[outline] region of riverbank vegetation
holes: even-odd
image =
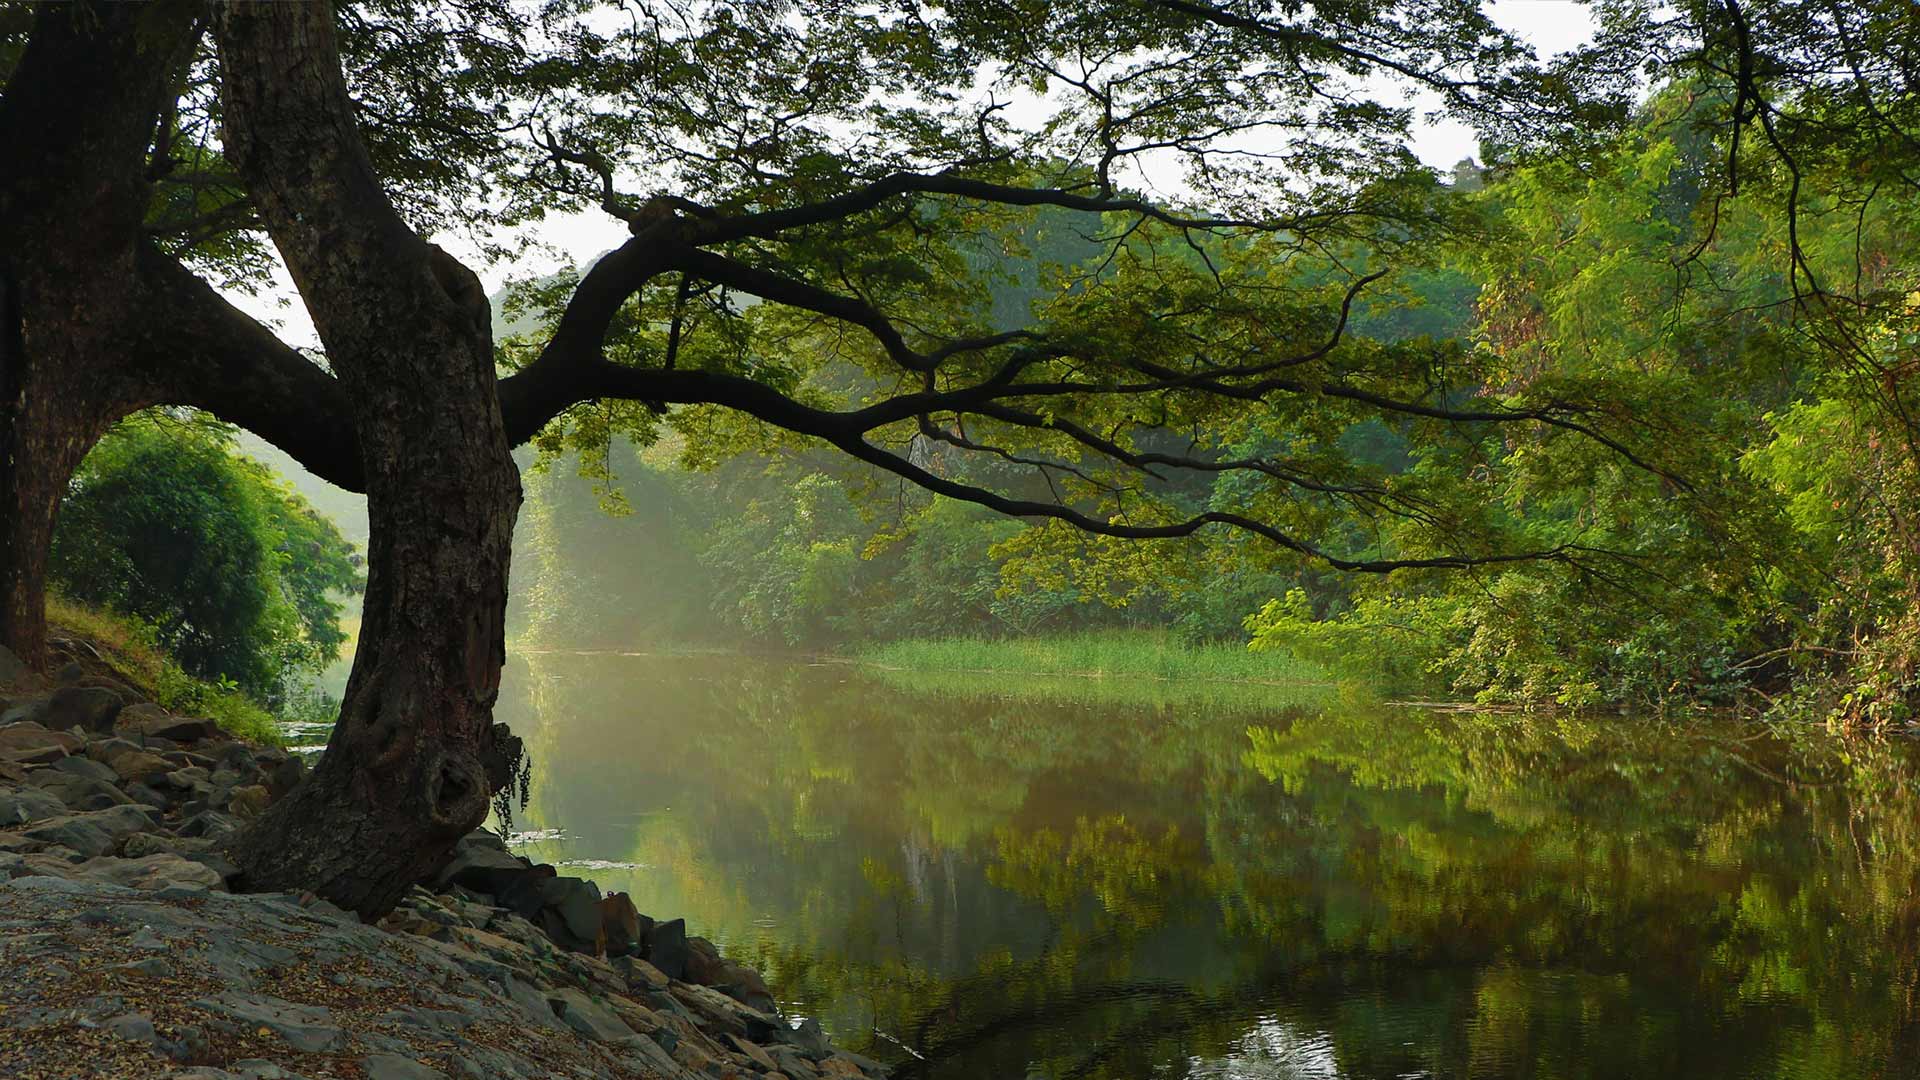
[[[179,715],[210,719],[232,735],[255,743],[277,746],[283,744],[283,717],[277,716],[229,680],[208,680],[189,671],[159,643],[155,630],[133,618],[66,600],[56,594],[48,598],[48,622],[55,634],[85,642],[105,664],[151,694],[154,702]]]

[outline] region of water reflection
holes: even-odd
[[[841,1041],[916,1078],[1526,1076],[1893,1076],[1918,1074],[1920,772],[1905,745],[1782,740],[1732,725],[1441,715],[1312,702],[1078,703],[1058,691],[1031,701],[1003,687],[885,685],[855,670],[722,659],[542,655],[512,665],[503,713],[528,740],[539,772],[523,828],[564,830],[527,850],[631,894],[644,912],[677,917],[765,971],[790,1012],[820,1017]]]

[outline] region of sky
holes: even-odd
[[[625,225],[598,211],[574,214],[557,214],[527,227],[527,234],[559,255],[529,256],[515,262],[485,263],[467,237],[432,237],[475,270],[491,295],[511,279],[552,271],[564,263],[580,265],[624,241]],[[1490,8],[1495,21],[1528,41],[1542,60],[1587,42],[1594,33],[1590,10],[1577,0],[1494,0]],[[304,348],[318,348],[318,337],[283,267],[276,266],[272,286],[257,295],[228,293],[229,300],[249,314],[275,328],[287,343]],[[1478,140],[1471,128],[1457,121],[1417,122],[1410,146],[1423,163],[1443,171],[1476,152]],[[1434,103],[1429,96],[1410,99],[1421,111],[1430,111]]]

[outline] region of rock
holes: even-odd
[[[445,1074],[411,1059],[393,1054],[374,1054],[361,1059],[361,1065],[369,1080],[447,1080]]]
[[[192,1002],[192,1006],[231,1019],[250,1032],[268,1031],[284,1040],[297,1051],[304,1053],[323,1053],[345,1049],[346,1034],[334,1024],[331,1012],[326,1007],[301,1005],[260,994],[229,992],[213,997]]]
[[[37,764],[55,761],[79,750],[82,745],[81,740],[64,732],[54,731],[32,720],[20,720],[0,728],[0,755],[19,763]]]
[[[731,961],[724,961],[719,979],[711,985],[717,990],[757,1011],[778,1015],[778,1006],[761,974],[752,967]]]
[[[223,837],[239,830],[239,822],[229,815],[215,811],[208,810],[196,814],[183,823],[176,832],[183,837]]]
[[[64,686],[77,684],[81,680],[87,677],[87,670],[77,662],[69,662],[60,668],[55,674],[55,681],[59,684]]]
[[[274,765],[267,775],[266,785],[273,801],[277,801],[293,791],[305,779],[307,770],[304,762],[296,757],[291,757]]]
[[[4,709],[0,709],[0,726],[23,722],[43,723],[46,718],[47,699],[41,695],[24,699],[9,699]]]
[[[156,826],[144,811],[129,805],[94,812],[54,817],[30,826],[22,833],[28,838],[43,844],[64,846],[87,856],[107,855],[124,839],[137,833],[150,831]]]
[[[251,785],[235,789],[229,801],[228,810],[237,820],[244,821],[257,817],[265,811],[271,800],[268,788],[262,785]]]
[[[544,909],[558,917],[565,932],[573,938],[575,943],[590,949],[596,946],[599,937],[601,920],[600,907],[601,895],[597,885],[590,881],[569,877],[553,877],[543,884]]]
[[[794,1042],[808,1053],[820,1056],[831,1054],[833,1049],[825,1034],[815,1018],[807,1017],[793,1028]]]
[[[68,810],[66,804],[52,794],[33,788],[0,789],[0,828],[29,823],[66,814]]]
[[[645,958],[656,968],[671,979],[679,979],[685,976],[690,951],[685,931],[685,919],[675,919],[655,925],[647,943]]]
[[[639,949],[642,938],[641,918],[628,895],[619,891],[607,895],[599,902],[600,914],[600,939],[608,956],[624,956]]]
[[[0,683],[12,683],[20,680],[29,674],[29,669],[19,657],[4,645],[0,645]]]
[[[112,784],[59,770],[42,769],[29,776],[28,781],[35,787],[61,800],[71,811],[97,811],[130,804],[134,801]]]
[[[175,801],[164,792],[140,782],[132,782],[124,785],[123,792],[136,803],[150,806],[163,812],[172,808]]]
[[[81,755],[75,754],[63,758],[53,763],[51,767],[66,772],[108,784],[118,784],[122,778],[111,768]]]
[[[689,982],[711,987],[724,980],[726,964],[713,944],[703,937],[694,936],[687,939],[688,957],[683,978]]]
[[[546,992],[547,1000],[555,1015],[570,1028],[597,1041],[610,1042],[632,1036],[634,1032],[607,1009],[595,1002],[583,992],[571,987]]]
[[[112,755],[108,760],[107,764],[120,780],[128,782],[144,782],[163,775],[172,770],[173,766],[163,758],[143,750],[128,749]]]
[[[78,686],[68,685],[55,690],[48,703],[47,726],[60,730],[74,728],[96,732],[112,732],[115,718],[124,706],[121,696],[113,690],[96,686]]]
[[[138,1013],[127,1013],[107,1019],[104,1026],[122,1039],[156,1046],[161,1042],[149,1017]]]
[[[669,978],[650,963],[635,956],[630,955],[617,958],[613,963],[615,967],[626,979],[629,986],[652,990],[665,990],[669,984]]]
[[[87,675],[69,685],[79,688],[103,689],[112,693],[121,700],[123,707],[147,702],[145,695],[120,681],[104,675]]]
[[[117,730],[125,734],[145,740],[163,739],[169,742],[190,744],[207,740],[220,731],[211,720],[183,718],[170,715],[153,706],[140,705],[128,708],[127,712],[137,712],[136,718],[130,721],[123,718],[117,722]],[[149,709],[160,713],[156,717]]]
[[[528,861],[512,854],[498,836],[489,831],[479,830],[460,839],[456,844],[453,857],[434,879],[437,888],[444,889],[455,885],[492,895],[502,892],[520,877],[528,874],[530,866]]]
[[[766,1052],[777,1064],[780,1072],[794,1080],[810,1080],[818,1075],[811,1059],[792,1046],[774,1046],[766,1048]]]
[[[90,859],[76,868],[75,876],[141,890],[154,890],[176,886],[224,891],[225,882],[220,874],[206,866],[171,853],[154,853],[135,859],[105,857]]]
[[[537,919],[540,911],[547,903],[543,885],[556,876],[556,871],[550,864],[533,864],[525,867],[524,872],[495,892],[498,904],[529,920]]]
[[[779,1066],[764,1050],[752,1042],[737,1036],[724,1036],[727,1042],[767,1072],[779,1071]]]

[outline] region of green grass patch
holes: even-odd
[[[1090,633],[1014,639],[964,637],[894,642],[863,651],[857,659],[885,683],[913,692],[968,697],[1004,697],[1095,705],[1175,705],[1257,710],[1334,700],[1339,691],[1322,667],[1281,652],[1250,653],[1244,646],[1227,643],[1191,644],[1162,631],[1102,631]]]
[[[236,688],[193,677],[156,645],[153,631],[138,620],[48,596],[47,622],[73,636],[90,641],[112,667],[152,696],[154,701],[172,712],[210,719],[234,736],[257,743],[279,744],[283,741],[275,718],[266,708]]]

